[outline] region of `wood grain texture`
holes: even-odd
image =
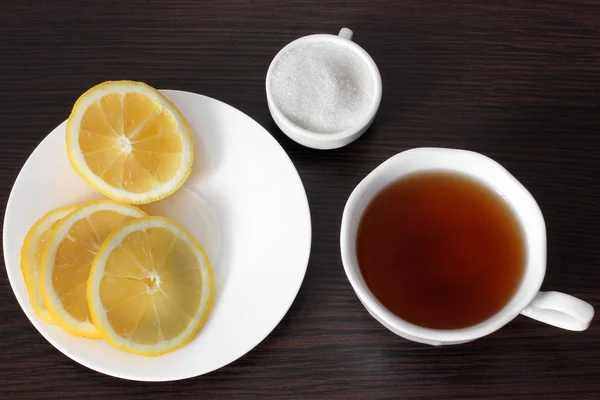
[[[361,306],[344,275],[339,254],[338,238],[342,209],[351,190],[372,168],[399,151],[418,146],[438,146],[470,149],[489,155],[507,167],[536,197],[546,218],[548,233],[548,271],[543,289],[565,291],[600,306],[600,3],[591,0],[423,1],[416,0],[270,1],[221,0],[217,2],[187,1],[85,1],[59,0],[3,3],[0,20],[0,203],[4,210],[11,186],[25,160],[45,135],[66,118],[77,95],[94,84],[107,79],[139,79],[159,88],[181,89],[205,94],[233,105],[257,120],[281,143],[297,167],[307,190],[313,219],[313,247],[306,278],[294,306],[273,333],[244,358],[208,375],[180,382],[147,384],[124,381],[98,374],[69,360],[43,339],[24,316],[12,292],[4,268],[0,268],[0,399],[63,399],[310,398],[369,399],[600,399],[600,322],[597,317],[588,331],[581,333],[566,332],[520,317],[490,337],[458,347],[432,348],[399,339],[374,321]],[[360,140],[340,150],[324,152],[303,148],[285,137],[272,122],[266,106],[264,79],[269,62],[281,47],[299,36],[320,32],[336,33],[343,25],[355,30],[355,40],[371,54],[381,71],[384,84],[382,105],[374,125]]]

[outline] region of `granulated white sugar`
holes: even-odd
[[[307,130],[322,133],[330,133],[339,132],[358,124],[366,117],[374,101],[374,79],[365,61],[353,51],[345,46],[329,42],[299,44],[283,53],[274,67],[270,84],[274,102],[286,117],[295,124]]]

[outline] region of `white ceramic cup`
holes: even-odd
[[[518,180],[499,164],[490,158],[470,151],[438,148],[417,148],[397,154],[381,164],[362,180],[349,197],[343,213],[340,240],[342,261],[348,278],[358,297],[369,313],[383,325],[396,334],[407,339],[432,345],[444,345],[465,343],[487,335],[499,329],[520,314],[560,328],[576,331],[586,330],[594,314],[594,308],[589,304],[565,293],[540,291],[546,268],[546,233],[544,220],[540,209],[533,197]],[[451,330],[432,329],[421,327],[403,320],[384,307],[369,290],[361,274],[356,255],[356,233],[363,212],[374,196],[387,185],[404,176],[425,171],[443,171],[459,173],[481,183],[502,195],[516,216],[522,228],[526,249],[526,265],[520,285],[510,301],[495,315],[483,322],[467,328]]]
[[[266,91],[268,107],[273,119],[283,133],[299,144],[316,149],[333,149],[342,147],[358,139],[368,128],[372,124],[381,101],[382,93],[382,85],[381,76],[375,63],[368,53],[361,47],[352,41],[353,32],[347,28],[342,28],[337,36],[329,34],[315,34],[299,38],[290,43],[280,50],[271,63],[267,72],[266,81]],[[274,67],[283,54],[298,45],[309,43],[322,43],[328,42],[342,45],[356,53],[366,64],[371,72],[374,88],[374,98],[369,111],[359,123],[342,131],[333,133],[323,133],[310,131],[295,124],[288,119],[279,108],[273,98],[271,83]]]

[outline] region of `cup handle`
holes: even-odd
[[[344,27],[340,30],[338,36],[344,39],[349,40],[351,41],[353,36],[353,32],[351,29]]]
[[[551,291],[547,292],[540,291],[533,300],[521,313],[521,314],[536,320],[564,329],[574,331],[582,331],[588,328],[594,315],[594,308],[588,303],[570,295],[563,293]]]

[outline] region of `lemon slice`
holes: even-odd
[[[99,338],[99,334],[92,322],[90,317],[86,294],[87,281],[92,263],[103,242],[111,232],[128,220],[145,216],[144,212],[132,206],[116,203],[112,201],[98,201],[85,204],[58,222],[54,228],[42,256],[40,268],[40,286],[45,305],[55,323],[76,336]]]
[[[32,307],[37,316],[47,322],[53,322],[52,318],[45,307],[41,293],[40,286],[40,263],[42,253],[51,235],[51,230],[58,221],[66,216],[77,208],[76,206],[67,206],[50,211],[38,220],[31,228],[25,237],[22,248],[21,255],[21,267],[26,286],[28,290]]]
[[[139,355],[154,356],[170,352],[188,343],[196,334],[204,323],[212,306],[213,292],[213,281],[211,268],[203,249],[183,227],[163,217],[146,217],[128,222],[106,240],[94,262],[88,283],[87,292],[91,315],[95,324],[105,340],[118,349]]]
[[[69,159],[76,172],[94,188],[114,200],[132,204],[144,204],[164,198],[176,191],[190,175],[193,158],[193,143],[190,128],[179,110],[157,90],[141,82],[123,81],[107,81],[87,90],[76,102],[68,119],[66,140]]]

